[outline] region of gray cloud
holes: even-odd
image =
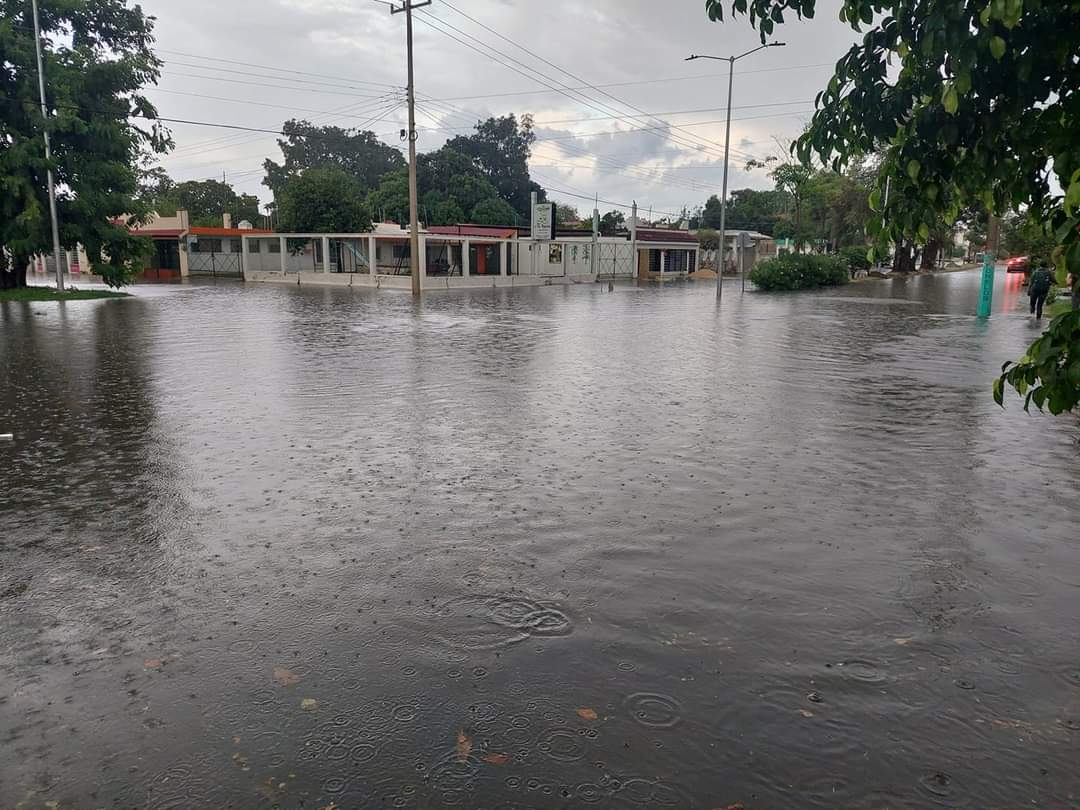
[[[673,210],[700,204],[720,187],[726,80],[724,64],[710,61],[683,62],[689,52],[741,53],[757,44],[757,35],[743,19],[718,25],[707,22],[700,0],[659,3],[654,0],[550,0],[544,4],[514,0],[439,0],[415,17],[419,147],[429,151],[488,115],[533,113],[540,139],[602,132],[596,137],[538,142],[533,167],[539,181],[579,193]],[[397,146],[397,131],[406,125],[402,91],[405,82],[404,19],[373,0],[232,0],[228,4],[206,0],[143,0],[143,7],[157,18],[156,33],[161,56],[166,62],[159,88],[150,93],[163,116],[275,129],[290,117],[343,126],[365,126]],[[822,7],[814,21],[783,26],[779,33],[789,46],[756,54],[738,64],[733,99],[731,187],[768,187],[765,174],[741,172],[747,156],[777,152],[773,138],[791,139],[805,127],[814,96],[830,76],[830,67],[858,36]],[[274,136],[179,124],[172,126],[177,148],[162,164],[179,180],[226,176],[240,189],[267,197],[260,168],[264,157],[279,157]],[[556,69],[455,12],[455,7],[564,70]],[[664,115],[664,122],[638,115],[632,107],[647,112],[702,111]],[[600,89],[567,90],[590,85]]]

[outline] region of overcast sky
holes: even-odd
[[[571,193],[654,209],[654,216],[702,204],[721,184],[726,63],[682,60],[690,53],[737,54],[757,46],[759,38],[743,17],[720,25],[708,22],[701,0],[437,0],[414,16],[420,152],[438,148],[449,136],[469,131],[477,119],[510,113],[534,115],[538,140],[530,166],[534,177],[556,198],[588,211],[591,203]],[[143,8],[156,18],[157,49],[165,63],[159,87],[148,92],[162,116],[276,129],[288,118],[374,130],[387,143],[399,146],[398,131],[405,126],[405,20],[375,0],[143,0]],[[786,47],[761,51],[737,63],[732,118],[732,188],[771,186],[763,170],[743,171],[747,158],[778,154],[776,139],[785,142],[798,135],[810,118],[814,97],[831,76],[831,66],[858,36],[838,20],[839,0],[820,0],[815,20],[785,24],[777,32]],[[173,123],[176,148],[162,163],[176,180],[226,177],[237,189],[270,201],[260,166],[265,157],[281,158],[274,136]]]

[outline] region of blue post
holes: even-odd
[[[982,272],[978,314],[978,318],[989,318],[991,314],[996,260],[999,234],[999,220],[991,214],[988,225],[988,237]]]
[[[978,317],[983,318],[987,318],[991,315],[995,270],[995,262],[994,258],[988,250],[985,256],[982,272],[980,295],[978,309]]]

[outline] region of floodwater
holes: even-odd
[[[1000,277],[992,320],[975,320],[978,272],[868,282],[824,293],[742,295],[730,284],[719,312],[710,283],[443,292],[416,304],[404,294],[239,285],[139,288],[135,300],[0,306],[0,431],[16,434],[0,448],[0,808],[729,808],[1080,807],[1080,424],[995,406],[989,392],[994,373],[1036,336],[1017,279]]]

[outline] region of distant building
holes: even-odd
[[[269,234],[273,231],[254,228],[246,221],[240,223],[240,227],[232,228],[230,214],[223,214],[223,227],[206,227],[190,226],[188,212],[181,208],[174,216],[162,216],[155,213],[149,221],[129,230],[133,234],[151,238],[154,246],[139,280],[158,281],[175,280],[193,275],[232,276],[239,278],[242,274],[242,236],[246,234]]]

